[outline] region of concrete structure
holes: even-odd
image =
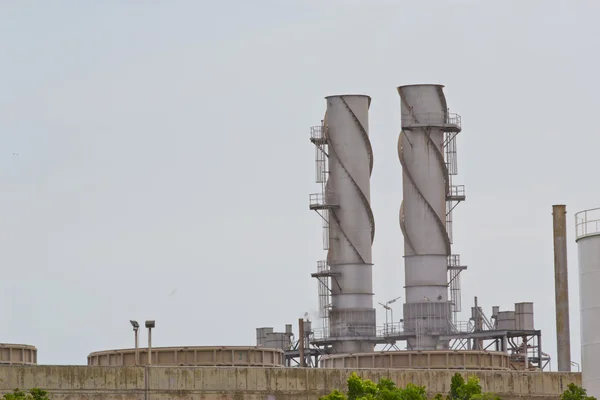
[[[448,216],[447,201],[464,201],[464,192],[451,185],[449,170],[456,162],[444,156],[446,133],[456,134],[461,131],[460,116],[449,114],[442,85],[408,85],[398,87],[401,103],[402,131],[399,138],[398,151],[403,173],[403,199],[400,211],[400,224],[404,237],[405,279],[404,329],[408,332],[415,332],[417,337],[408,341],[409,348],[429,350],[449,348],[449,343],[435,338],[451,331],[451,302],[448,296],[448,267],[460,267],[451,262],[451,237],[450,233],[451,221],[446,220]]]
[[[494,370],[510,370],[510,357],[506,352],[486,351],[437,351],[394,351],[374,353],[368,353],[345,355],[328,355],[321,358],[321,367],[326,368],[372,368],[429,369]]]
[[[571,372],[571,356],[569,302],[568,275],[567,252],[566,213],[566,205],[553,205],[553,225],[554,259],[555,291],[556,324],[557,340],[557,362],[559,371],[567,372]]]
[[[138,400],[142,399],[163,400],[186,400],[200,398],[204,400],[239,399],[250,400],[312,400],[329,393],[335,389],[346,390],[346,380],[354,370],[330,369],[206,367],[97,367],[75,366],[0,366],[0,393],[6,393],[16,388],[25,389],[38,388],[49,390],[52,400]],[[551,373],[504,371],[470,371],[462,374],[479,376],[483,390],[497,393],[504,400],[530,399],[557,400],[570,383],[581,384],[580,373]],[[448,393],[452,376],[457,370],[404,370],[372,369],[356,371],[363,377],[377,382],[381,377],[388,377],[398,385],[403,387],[410,383],[426,386],[430,398],[439,393]]]
[[[283,351],[276,348],[237,346],[203,347],[192,346],[188,347],[160,347],[151,349],[152,360],[151,365],[164,366],[284,366],[285,360]],[[94,352],[88,355],[88,366],[135,366],[135,349],[119,349]],[[148,348],[139,348],[139,356],[141,365],[148,365]]]
[[[35,346],[20,344],[10,344],[0,343],[0,364],[27,365],[33,365],[37,364],[37,350]]]
[[[578,248],[579,279],[580,295],[580,306],[582,377],[583,387],[588,390],[588,395],[600,398],[600,272],[600,208],[582,211],[575,215],[576,231],[576,240]]]
[[[320,305],[322,317],[327,321],[326,344],[331,344],[333,353],[373,352],[376,333],[375,311],[373,307],[372,264],[371,248],[375,231],[374,217],[370,204],[370,177],[373,166],[373,155],[369,138],[368,114],[370,103],[370,97],[362,95],[327,96],[327,110],[322,125],[312,129],[311,140],[317,147],[317,182],[322,184],[322,192],[310,196],[310,208],[319,212],[323,218],[326,236],[327,260],[318,263],[317,273],[313,274],[320,282]]]

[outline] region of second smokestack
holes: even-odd
[[[558,371],[565,372],[571,372],[570,332],[569,303],[568,278],[567,249],[566,230],[566,205],[553,205],[553,228],[554,250],[555,290],[557,350]]]

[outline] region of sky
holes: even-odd
[[[0,266],[0,342],[34,344],[40,364],[85,364],[89,352],[133,346],[130,320],[156,319],[153,346],[206,345],[255,345],[256,327],[271,326],[279,331],[305,314],[317,314],[316,261],[324,258],[320,218],[308,209],[309,194],[320,190],[314,182],[314,150],[309,140],[309,128],[322,120],[328,94],[361,93],[372,96],[369,125],[374,157],[371,198],[377,229],[373,248],[375,304],[404,294],[403,239],[397,220],[402,194],[402,173],[397,153],[400,117],[399,85],[418,83],[444,84],[449,108],[462,116],[463,130],[458,137],[458,184],[465,184],[468,199],[454,210],[454,251],[469,268],[462,276],[464,321],[469,318],[474,295],[489,316],[493,305],[512,310],[515,302],[534,301],[536,328],[542,330],[545,353],[556,356],[552,230],[552,204],[567,204],[572,358],[580,361],[578,275],[573,213],[600,206],[600,186],[594,183],[600,139],[594,122],[600,93],[597,16],[600,9],[598,1],[539,0],[490,2],[459,0],[399,1],[356,0],[222,1],[55,1],[5,0],[0,3]],[[383,323],[386,314],[378,307],[378,322]],[[398,301],[394,315],[398,320],[402,308]]]

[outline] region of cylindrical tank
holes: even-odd
[[[515,326],[516,330],[534,330],[534,320],[533,303],[529,302],[523,302],[519,303],[515,303]]]
[[[600,271],[600,208],[581,211],[575,215],[576,227],[576,238],[578,253],[581,338],[581,356],[582,384],[588,395],[600,398]]]
[[[447,257],[451,254],[450,240],[446,227],[446,202],[449,191],[448,171],[443,151],[444,132],[460,132],[460,125],[449,117],[446,101],[442,85],[409,85],[398,87],[401,102],[402,130],[399,138],[398,151],[403,173],[403,200],[400,209],[400,224],[404,237],[405,282],[404,327],[407,332],[416,332],[418,324],[422,334],[417,333],[417,340],[409,340],[409,347],[416,350],[430,350],[448,348],[448,342],[439,342],[435,334],[443,334],[449,330],[451,304],[448,298]]]
[[[304,329],[304,334],[307,335],[311,334],[312,332],[312,324],[310,320],[305,320],[303,325]]]
[[[497,319],[497,330],[516,330],[515,315],[515,311],[499,311]]]
[[[371,248],[374,237],[375,223],[370,204],[370,179],[373,163],[373,156],[369,136],[368,114],[370,103],[370,97],[362,95],[327,96],[327,109],[324,120],[329,154],[329,175],[325,189],[326,203],[336,205],[329,210],[329,248],[327,259],[331,274],[335,277],[336,284],[331,286],[331,310],[329,316],[329,336],[339,339],[333,342],[333,352],[338,353],[370,352],[374,350],[374,339],[376,334],[375,313],[373,306],[372,261]],[[352,339],[360,335],[360,340]]]
[[[183,347],[162,347],[152,348],[152,366],[259,366],[272,367],[285,365],[285,355],[281,349],[260,347],[234,346],[220,346],[216,347],[206,346],[187,346]],[[135,349],[116,349],[95,352],[88,354],[88,366],[128,366],[135,365]],[[139,351],[139,365],[147,365],[147,347],[141,347]]]
[[[33,365],[37,364],[37,348],[34,346],[22,344],[16,344],[0,343],[0,364],[19,365]]]

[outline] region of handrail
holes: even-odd
[[[309,194],[309,207],[330,206],[335,206],[339,205],[339,197],[335,192],[329,191],[325,193],[320,192],[316,193]]]
[[[450,193],[449,191],[450,196],[458,197],[463,196],[466,194],[465,187],[464,185],[452,185],[450,188]]]
[[[417,113],[412,112],[408,113],[401,113],[401,119],[402,127],[409,127],[413,125],[424,126],[455,126],[461,129],[461,115],[454,113],[447,113],[441,112]]]
[[[324,139],[325,137],[324,130],[322,125],[318,125],[320,126],[314,126],[310,128],[310,139]]]
[[[414,331],[405,331],[403,322],[390,322],[390,323],[378,326],[368,325],[354,325],[333,327],[313,328],[313,339],[327,339],[333,337],[350,337],[355,336],[359,338],[364,337],[373,337],[382,338],[391,337],[404,334],[414,334]],[[475,330],[472,321],[458,321],[454,322],[448,320],[452,333],[471,333]],[[425,328],[428,329],[427,325]]]
[[[600,208],[595,208],[582,211],[575,214],[576,241],[577,240],[583,237],[600,234]]]

